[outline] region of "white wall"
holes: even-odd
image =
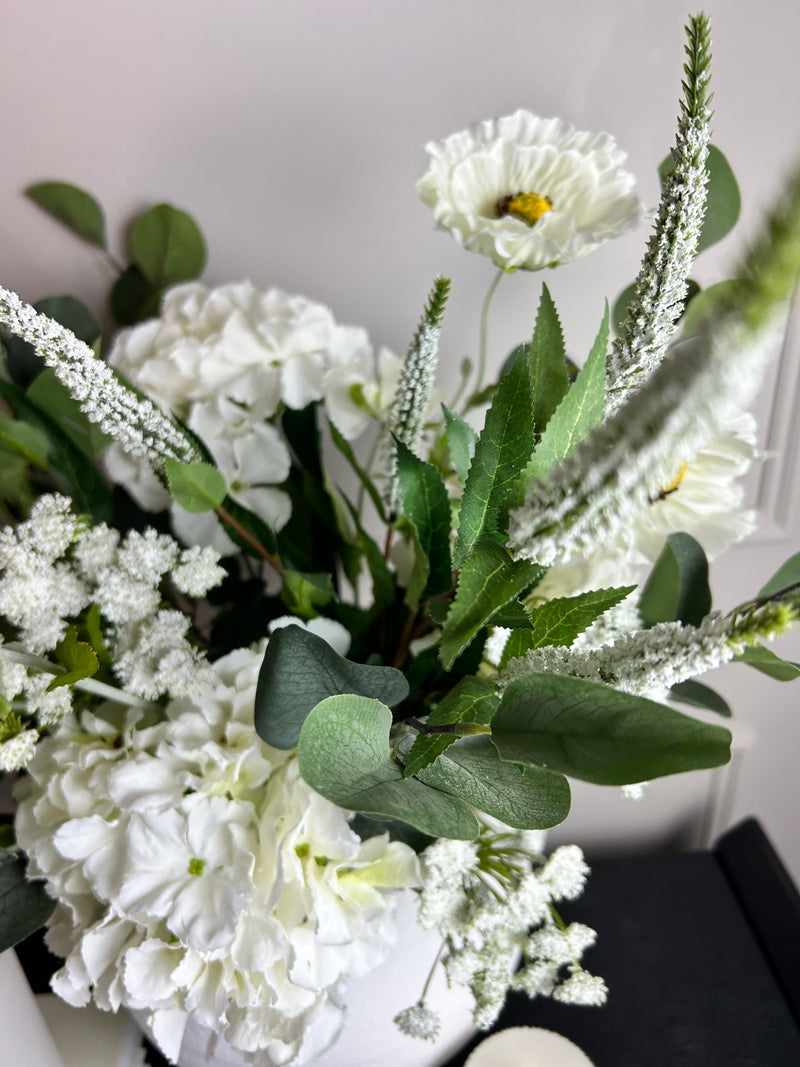
[[[211,252],[206,278],[212,284],[248,276],[261,286],[277,285],[330,303],[340,321],[364,324],[375,341],[403,351],[433,276],[445,272],[455,283],[444,338],[446,381],[466,353],[475,351],[479,305],[494,269],[436,231],[413,185],[425,165],[423,144],[474,121],[523,107],[564,117],[583,129],[611,131],[626,149],[647,203],[657,203],[656,166],[671,145],[677,111],[686,7],[671,0],[395,0],[136,0],[4,0],[0,17],[0,279],[30,300],[61,292],[75,293],[99,310],[111,276],[102,258],[47,218],[20,195],[27,184],[46,179],[67,179],[94,192],[107,208],[114,245],[120,247],[125,224],[136,210],[165,199],[193,213],[206,232]],[[800,6],[792,0],[708,0],[715,45],[715,141],[727,154],[742,185],[744,233],[758,216],[800,146],[800,92],[795,71],[800,32]],[[800,746],[799,690],[763,680],[737,665],[720,682],[757,735],[742,764],[732,815],[759,813],[796,876],[800,880],[799,786],[794,754]],[[645,233],[618,241],[580,262],[546,275],[565,323],[569,348],[582,360],[595,331],[606,295],[611,301],[636,272]],[[602,808],[578,796],[573,832],[585,841],[665,837],[689,819],[694,833],[707,782],[701,777],[660,787],[635,810],[607,794]],[[777,513],[795,486],[794,470],[783,465],[779,488],[765,494],[769,534],[732,554],[717,574],[720,607],[747,596],[790,551],[797,512]],[[530,331],[541,279],[520,272],[501,285],[490,334],[495,363]],[[741,238],[733,236],[702,258],[695,274],[704,285],[715,280],[735,256]],[[778,391],[793,389],[799,352],[792,350]]]

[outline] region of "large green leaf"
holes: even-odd
[[[746,663],[777,681],[792,681],[800,676],[800,664],[783,659],[764,646],[757,644],[745,649],[735,657],[735,661]]]
[[[302,725],[311,710],[321,701],[334,694],[355,694],[376,699],[390,706],[400,703],[408,694],[408,683],[401,672],[391,667],[356,663],[343,658],[323,639],[296,625],[290,625],[279,629],[271,635],[259,675],[255,701],[255,728],[260,737],[275,748],[290,749],[297,745]]]
[[[479,437],[467,478],[460,510],[458,534],[453,565],[460,568],[479,539],[491,538],[499,543],[505,540],[499,524],[501,513],[533,450],[532,394],[528,368],[524,353],[520,353],[511,369],[501,380],[486,417],[484,428]]]
[[[106,248],[105,218],[101,206],[91,194],[71,184],[62,182],[43,182],[28,187],[25,191],[25,195],[84,239],[102,248]]]
[[[159,204],[140,216],[133,225],[130,235],[130,244],[133,260],[151,287],[157,291],[182,281],[194,279],[202,273],[206,260],[206,248],[202,235],[193,219],[187,214],[167,204]]]
[[[706,212],[697,252],[701,252],[719,241],[731,231],[739,218],[741,202],[738,184],[731,168],[724,154],[715,145],[710,145],[706,167],[709,175]],[[675,165],[673,157],[669,154],[659,166],[659,176],[662,182]]]
[[[670,699],[696,707],[713,711],[725,717],[732,717],[732,712],[728,704],[720,694],[710,687],[693,679],[688,679],[682,682],[674,684],[670,690]]]
[[[606,303],[604,316],[598,333],[585,364],[553,413],[525,471],[525,481],[535,478],[545,480],[550,469],[572,452],[589,433],[602,423],[605,405],[605,375],[609,328],[609,311]]]
[[[608,589],[594,590],[571,597],[555,598],[532,610],[528,617],[530,626],[512,632],[503,651],[501,667],[505,666],[508,662],[530,650],[546,646],[568,646],[606,611],[619,603],[634,590],[635,585]]]
[[[450,589],[452,585],[452,569],[450,553],[450,505],[446,489],[439,471],[431,465],[420,460],[400,441],[396,440],[399,485],[403,511],[416,530],[421,548],[427,558],[429,566],[428,579],[423,592],[434,595]]]
[[[137,265],[131,263],[118,277],[111,288],[110,301],[112,312],[117,323],[121,326],[133,325],[146,316],[146,311],[151,305],[158,291],[153,288]]]
[[[585,679],[549,674],[531,673],[517,678],[507,686],[492,722],[492,739],[503,759],[540,764],[582,780],[605,785],[629,784],[689,770],[719,766],[729,761],[731,736],[725,728],[700,722],[662,705]]]
[[[391,710],[378,700],[350,694],[328,697],[315,706],[303,723],[298,749],[300,771],[306,781],[323,796],[346,809],[397,818],[432,836],[471,839],[477,835],[478,823],[468,806],[458,799],[428,786],[415,778],[404,778],[398,762],[392,759],[389,736],[392,720]]]
[[[800,551],[785,561],[770,579],[757,593],[757,599],[764,599],[772,597],[791,586],[800,583]]]
[[[493,684],[487,678],[468,676],[461,679],[433,710],[428,718],[428,724],[434,726],[466,722],[488,725],[499,703]],[[429,737],[420,732],[406,757],[404,773],[407,778],[428,765],[457,740],[456,734],[435,734]]]
[[[540,573],[540,567],[533,562],[513,560],[505,549],[495,541],[484,539],[476,544],[460,570],[456,595],[444,624],[440,649],[440,658],[445,669],[449,669],[457,657],[500,609],[525,589]]]
[[[193,514],[198,514],[217,509],[224,501],[227,489],[224,477],[217,468],[208,463],[198,462],[183,462],[170,457],[166,459],[165,467],[170,495],[177,504],[185,510]]]
[[[686,625],[698,626],[711,609],[711,594],[708,582],[708,562],[702,547],[690,534],[680,532],[669,535],[644,587],[639,604],[639,611],[645,626],[650,627],[660,622],[679,621]]]
[[[47,894],[41,881],[27,881],[25,875],[25,862],[21,857],[9,854],[0,854],[0,953],[14,946],[44,926],[54,909],[55,901]]]
[[[716,313],[719,307],[727,304],[735,298],[736,290],[741,287],[741,282],[735,279],[729,279],[708,287],[693,293],[690,302],[687,297],[687,306],[682,321],[683,334],[685,336],[696,331],[700,323]]]
[[[487,740],[476,743],[459,743],[419,772],[420,781],[458,797],[480,810],[515,828],[526,829],[539,829],[552,827],[563,821],[569,813],[571,796],[569,784],[563,775],[552,770],[526,763],[522,764],[501,759],[492,744]]]
[[[544,283],[532,340],[528,350],[528,361],[533,390],[533,420],[536,433],[541,435],[570,387],[563,334],[557,311],[547,286]]]
[[[475,453],[478,437],[474,430],[465,420],[442,404],[442,409],[446,424],[446,433],[445,437],[451,460],[462,485],[466,484],[470,466]]]
[[[4,449],[17,454],[33,466],[41,468],[47,465],[48,441],[44,434],[36,428],[18,420],[11,418],[0,411],[0,444]]]
[[[97,461],[113,439],[102,431],[97,423],[90,422],[83,413],[78,402],[74,399],[65,386],[57,378],[53,369],[47,368],[40,373],[27,389],[27,396],[37,407],[52,418],[80,451],[93,462]]]

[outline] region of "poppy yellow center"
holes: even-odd
[[[547,212],[552,211],[552,202],[550,198],[533,192],[522,192],[503,197],[497,201],[495,209],[497,218],[510,215],[532,226]]]

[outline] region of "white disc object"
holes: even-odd
[[[592,1061],[575,1044],[558,1034],[542,1028],[526,1027],[512,1027],[492,1035],[478,1045],[466,1061],[465,1067],[593,1067]]]

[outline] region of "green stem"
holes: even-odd
[[[487,293],[482,306],[480,322],[480,341],[476,383],[472,395],[465,404],[462,415],[472,407],[476,396],[480,393],[485,375],[488,346],[488,324],[489,312],[492,300],[505,271],[501,268],[497,273]]]
[[[130,707],[147,708],[153,706],[152,702],[126,692],[101,681],[88,677],[71,683],[75,688]],[[0,658],[55,676],[66,673],[66,668],[41,657],[7,645],[0,646]]]
[[[428,974],[419,999],[419,1003],[423,1003],[426,995],[436,968],[441,958],[443,952],[446,946],[444,940],[439,948],[435,958]]]
[[[371,478],[372,472],[372,467],[376,457],[380,443],[383,437],[384,431],[384,427],[379,428],[365,462],[364,467],[364,471],[367,476]],[[356,510],[360,520],[361,519],[366,487],[363,482],[360,482],[357,494],[356,503]]]

